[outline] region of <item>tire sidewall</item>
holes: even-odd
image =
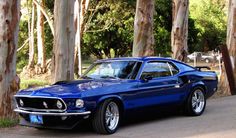
[[[119,106],[115,101],[111,100],[106,100],[103,105],[104,106],[103,109],[104,107],[103,111],[102,115],[103,113],[103,124],[105,128],[108,133],[108,134],[112,134],[116,132],[119,126],[120,120],[120,119],[119,117],[118,123],[115,129],[112,130],[110,129],[109,128],[106,124],[106,109],[108,105],[112,102],[116,104],[118,108],[119,114],[120,117],[120,111]]]
[[[189,115],[195,116],[199,116],[204,112],[206,105],[206,97],[205,92],[201,87],[197,87],[193,89],[189,97],[188,96],[187,106],[187,110],[189,111],[187,111]],[[196,91],[199,90],[203,93],[204,99],[204,105],[202,111],[198,113],[196,112],[195,111],[192,106],[192,98],[195,91]]]

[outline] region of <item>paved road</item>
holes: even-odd
[[[114,134],[109,136],[105,135],[99,135],[93,132],[92,129],[79,130],[75,131],[67,131],[45,130],[38,130],[31,128],[22,127],[18,127],[7,129],[0,129],[0,138],[33,138],[37,137],[46,138],[50,137],[65,138],[85,137],[90,138],[106,137],[117,138],[159,138],[159,137],[163,138],[168,137],[172,138],[181,137],[189,137],[226,138],[236,138],[236,96],[234,96],[208,100],[207,107],[204,114],[199,117],[188,117],[180,115],[175,115],[159,117],[143,121],[137,121],[132,123],[128,123],[124,125]]]

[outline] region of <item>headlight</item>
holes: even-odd
[[[62,109],[63,105],[61,101],[58,100],[56,104],[57,106],[57,108]]]
[[[22,99],[21,100],[20,98],[19,103],[22,108],[24,105],[24,103]]]
[[[80,99],[77,99],[76,102],[75,106],[78,108],[80,108],[84,107],[84,101]]]

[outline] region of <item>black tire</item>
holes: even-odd
[[[96,112],[93,117],[92,121],[92,125],[94,129],[97,133],[104,134],[112,134],[116,132],[118,128],[120,120],[120,118],[118,118],[118,122],[114,129],[110,129],[106,122],[106,112],[108,105],[112,104],[111,103],[116,105],[118,108],[118,116],[120,113],[118,104],[114,101],[110,99],[111,100],[106,100],[102,103],[101,104],[98,108]]]
[[[185,111],[186,115],[193,116],[199,116],[204,112],[206,104],[206,99],[204,90],[200,87],[198,87],[194,89],[190,94],[186,102],[185,109]],[[199,108],[199,112],[196,108],[195,110],[193,106],[193,101],[191,100],[195,99],[192,97],[196,97],[193,95],[197,92],[198,93],[202,96],[203,96],[201,100],[199,100],[204,102],[203,106],[201,101],[201,103],[199,103],[199,106],[202,108]],[[203,94],[201,95],[200,93],[201,93]],[[198,103],[195,104],[198,105]]]

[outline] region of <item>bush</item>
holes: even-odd
[[[17,125],[19,121],[18,119],[0,119],[0,128],[11,127],[12,127]]]
[[[49,85],[50,83],[44,80],[31,79],[23,80],[25,79],[21,80],[20,87],[20,89],[27,89],[25,88],[40,86]]]

